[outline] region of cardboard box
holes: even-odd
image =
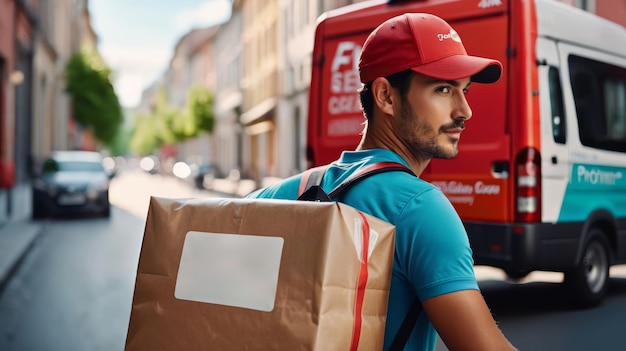
[[[344,204],[277,200],[223,199],[199,199],[179,200],[152,197],[150,202],[139,262],[125,350],[321,350],[382,350],[394,246],[395,228],[390,224],[368,215],[364,215]]]

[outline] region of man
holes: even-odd
[[[421,303],[422,309],[404,350],[434,350],[437,332],[450,350],[514,350],[498,328],[478,288],[473,269],[472,253],[465,230],[454,208],[439,189],[418,178],[432,158],[451,158],[457,155],[460,136],[472,114],[465,96],[472,82],[492,83],[500,79],[501,62],[480,57],[468,56],[458,34],[443,20],[430,14],[412,13],[395,17],[383,23],[371,33],[364,44],[359,64],[359,73],[363,86],[360,92],[362,106],[367,122],[363,137],[356,151],[346,152],[326,170],[321,186],[325,189],[332,189],[363,166],[376,162],[399,162],[409,167],[418,177],[402,172],[387,172],[367,177],[344,191],[335,199],[396,225],[396,243],[385,335],[385,350],[389,349],[416,296]],[[249,197],[296,199],[301,175],[296,175],[279,184],[253,193]]]

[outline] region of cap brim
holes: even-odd
[[[483,83],[494,83],[500,78],[502,70],[502,66],[500,62],[496,60],[481,57],[464,55],[456,55],[443,58],[439,60],[435,61],[410,69],[415,72],[432,78],[444,80],[456,80],[470,77],[472,82]]]

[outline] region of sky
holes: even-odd
[[[98,36],[98,48],[104,59],[113,72],[112,82],[121,104],[126,108],[136,107],[140,100],[142,91],[162,75],[171,59],[175,45],[180,38],[191,29],[219,24],[229,20],[231,8],[231,0],[89,0],[89,8],[94,30]]]

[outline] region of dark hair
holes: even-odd
[[[399,90],[400,95],[405,98],[408,91],[413,73],[411,70],[406,70],[384,77],[390,82],[391,86]],[[372,117],[373,105],[373,98],[371,90],[372,81],[362,85],[362,88],[358,90],[360,97],[360,103],[363,113],[368,120]]]

